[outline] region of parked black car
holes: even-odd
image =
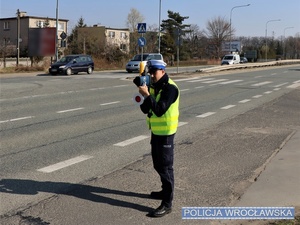
[[[60,74],[67,74],[65,75],[77,74],[80,72],[86,72],[89,74],[93,73],[94,67],[94,63],[92,57],[88,55],[68,55],[63,57],[58,61],[52,64],[49,68],[49,73],[53,75]]]

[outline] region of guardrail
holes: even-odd
[[[231,65],[225,65],[207,68],[202,69],[195,71],[198,72],[217,72],[222,71],[239,69],[254,68],[262,67],[275,66],[287,65],[296,64],[300,64],[300,59],[298,60],[285,60],[268,62],[252,63],[237,64]]]
[[[15,58],[6,58],[5,61],[6,67],[15,67],[16,65],[16,63],[17,59]],[[30,58],[21,58],[23,57],[19,58],[19,65],[28,66],[32,65],[31,64]],[[0,68],[3,68],[4,66],[3,58],[0,58]]]

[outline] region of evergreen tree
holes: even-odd
[[[79,43],[78,38],[78,28],[84,27],[88,27],[87,26],[84,22],[84,19],[81,17],[80,17],[77,24],[72,30],[71,34],[68,37],[68,48],[69,54],[79,54],[83,52],[83,49],[81,44]]]
[[[185,35],[187,33],[191,32],[189,28],[190,28],[191,25],[183,24],[184,20],[189,18],[190,17],[185,17],[180,15],[179,13],[168,10],[168,19],[164,20],[162,20],[161,27],[163,34],[161,38],[161,53],[166,57],[173,60],[175,55],[177,58],[177,48],[178,44],[180,46],[180,50],[183,50],[183,46],[182,48],[183,43],[182,39]],[[185,55],[182,51],[180,55]]]

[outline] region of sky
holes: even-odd
[[[147,0],[149,1],[137,0],[58,0],[59,18],[69,20],[68,29],[71,30],[77,23],[81,16],[89,27],[98,24],[108,27],[115,28],[126,28],[126,21],[132,7],[135,9],[146,19],[143,22],[150,26],[158,27],[159,21],[159,7],[161,2],[161,21],[168,18],[168,10],[179,13],[182,16],[188,16],[189,18],[183,21],[184,24],[198,25],[200,30],[204,30],[208,21],[220,16],[229,21],[231,14],[232,27],[236,29],[235,36],[255,37],[254,36],[264,37],[267,28],[268,37],[273,36],[276,38],[283,36],[294,36],[300,34],[300,0],[288,0],[284,1],[280,0]],[[56,6],[57,0],[0,0],[0,18],[15,17],[17,9],[27,12],[27,16],[32,16],[56,18]],[[247,7],[233,7],[251,4]],[[279,21],[269,21],[271,20],[281,20]]]

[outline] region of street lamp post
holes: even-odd
[[[286,27],[284,30],[283,44],[283,58],[286,59],[285,53],[286,55],[285,50],[286,46],[285,41],[285,32],[287,29],[291,29],[295,27]]]
[[[158,44],[158,53],[160,53],[160,49],[161,39],[161,26],[160,28],[161,24],[161,0],[159,0],[159,29],[158,27],[159,31]]]
[[[251,5],[249,4],[245,5],[236,6],[231,9],[230,16],[230,41],[229,50],[231,53],[231,48],[232,34],[231,26],[232,22],[231,23],[232,19],[232,13],[233,9],[243,7],[247,7]]]
[[[265,57],[265,61],[267,61],[267,51],[268,53],[267,46],[267,26],[269,22],[273,22],[282,21],[279,19],[275,20],[270,20],[266,22],[266,26],[265,35],[266,42]]]
[[[57,0],[56,5],[56,31],[55,46],[55,55],[56,59],[54,60],[58,61],[58,0]]]
[[[16,65],[19,66],[20,50],[20,12],[18,8],[17,13],[17,58]]]

